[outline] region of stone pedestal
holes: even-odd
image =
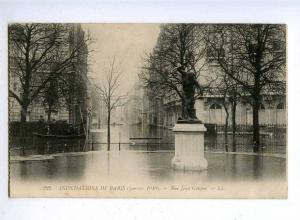
[[[183,123],[179,123],[181,124],[176,124],[173,130],[175,134],[175,155],[172,161],[172,168],[180,170],[206,170],[208,165],[207,161],[204,156],[204,133],[206,130],[205,125],[197,123],[193,124]]]

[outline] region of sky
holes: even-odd
[[[95,84],[99,84],[99,82],[103,77],[109,61],[115,57],[117,65],[122,74],[122,90],[127,93],[131,89],[138,78],[138,74],[140,71],[143,64],[143,58],[147,53],[151,52],[156,43],[160,28],[160,24],[83,24],[82,26],[84,30],[89,31],[91,36],[94,41],[90,47],[93,51],[90,58],[90,69],[89,76]]]

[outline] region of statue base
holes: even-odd
[[[172,161],[172,168],[179,170],[194,170],[199,171],[207,169],[208,165],[207,161],[204,155],[204,133],[206,130],[205,126],[198,120],[193,123],[188,123],[190,122],[183,123],[183,121],[177,123],[173,129],[175,136],[175,155]]]

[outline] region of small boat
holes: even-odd
[[[34,136],[41,138],[48,138],[63,139],[72,139],[81,138],[85,138],[85,135],[84,134],[78,135],[51,135],[45,134],[33,133]]]

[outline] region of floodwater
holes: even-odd
[[[174,135],[171,129],[167,129],[144,125],[131,125],[126,124],[122,125],[111,125],[111,142],[110,151],[117,151],[132,150],[137,151],[149,151],[174,150]],[[58,153],[75,152],[81,152],[92,151],[107,150],[107,133],[105,129],[102,129],[99,134],[91,134],[89,140],[81,139],[48,139],[48,140],[35,137],[19,138],[12,138],[10,145],[10,156],[46,155]],[[265,134],[261,136],[261,141],[263,148],[263,152],[267,153],[286,154],[286,134],[280,134],[280,136]],[[233,142],[231,134],[228,136],[227,145],[226,146],[225,135],[217,134],[219,135],[205,135],[205,150],[211,152],[225,152],[226,148],[229,152],[233,151]],[[237,135],[235,140],[236,152],[252,152],[252,137],[250,133],[245,135]]]
[[[88,140],[82,139],[47,139],[34,137],[18,138],[11,138],[10,149],[10,156],[42,155],[71,152],[83,152],[90,151],[107,150],[107,130],[102,128],[99,135],[91,133]],[[110,151],[127,150],[174,150],[174,137],[173,133],[170,129],[166,129],[149,126],[135,125],[130,125],[127,124],[123,125],[111,125],[111,144]]]
[[[143,130],[136,126],[121,125],[123,126],[112,126],[111,145],[111,152],[106,151],[107,145],[105,141],[106,135],[104,130],[102,135],[89,140],[26,140],[13,142],[10,151],[10,188],[14,195],[30,196],[33,191],[37,197],[44,193],[34,190],[27,193],[26,187],[39,185],[36,187],[48,186],[52,184],[86,184],[90,185],[121,184],[128,184],[134,186],[146,184],[154,185],[167,184],[179,184],[230,183],[252,182],[251,187],[256,186],[258,191],[263,189],[255,183],[280,182],[280,187],[285,189],[286,177],[286,160],[284,154],[260,155],[255,155],[248,153],[224,153],[224,149],[215,153],[217,148],[206,149],[205,156],[208,162],[208,169],[204,171],[177,171],[172,168],[171,161],[174,155],[174,148],[172,130],[147,128]],[[231,187],[232,193],[235,188]]]
[[[175,153],[168,151],[147,152],[143,151],[124,151],[116,152],[96,151],[94,152],[57,154],[52,157],[30,157],[26,160],[16,157],[11,161],[10,174],[12,180],[21,182],[32,181],[42,181],[49,182],[58,181],[91,183],[95,182],[116,182],[123,180],[130,182],[148,181],[151,182],[176,182],[221,181],[247,181],[280,180],[285,179],[286,172],[285,169],[286,158],[238,154],[210,153],[206,153],[206,157],[208,161],[208,170],[201,172],[174,171],[171,166],[171,160]]]

